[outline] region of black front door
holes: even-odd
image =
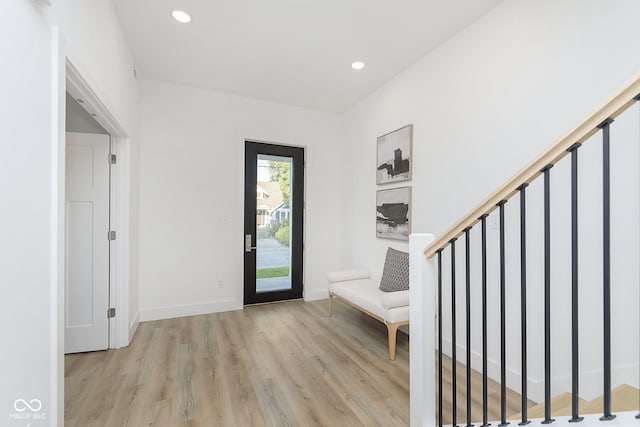
[[[304,198],[304,148],[245,141],[245,170],[244,303],[249,304],[301,298],[303,294],[303,224]]]

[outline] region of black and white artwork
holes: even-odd
[[[411,229],[410,225],[411,217],[411,187],[402,187],[386,190],[380,190],[376,192],[376,237],[403,240],[408,240]]]
[[[377,162],[376,181],[377,185],[395,182],[410,180],[411,176],[412,137],[413,131],[413,125],[408,125],[382,136],[378,137],[377,142]]]

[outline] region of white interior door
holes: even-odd
[[[81,352],[107,349],[109,344],[109,325],[107,314],[109,303],[109,167],[108,163],[109,145],[109,135],[74,133],[66,133],[66,256],[65,353]]]

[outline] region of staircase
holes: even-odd
[[[613,388],[611,396],[612,411],[616,413],[637,410],[640,400],[640,393],[638,389],[626,384]],[[443,377],[444,381],[443,394],[443,424],[447,425],[452,423],[451,412],[452,408],[451,389],[451,358],[444,356],[443,361]],[[563,393],[551,399],[551,417],[565,417],[571,415],[572,405],[572,395],[568,393]],[[498,419],[500,415],[500,386],[496,381],[488,380],[488,414],[490,419]],[[519,411],[522,396],[513,390],[507,389],[506,401],[508,418],[514,420],[521,419],[522,415]],[[584,415],[591,414],[600,414],[603,407],[603,397],[601,396],[589,401],[579,398],[580,413]],[[528,400],[528,418],[533,419],[543,419],[545,405]],[[478,425],[482,424],[482,401],[478,399],[472,400],[471,404],[472,422]],[[482,381],[482,374],[474,370],[471,370],[472,395],[481,396],[480,386]],[[466,382],[465,367],[462,363],[457,363],[457,370],[462,373],[458,378],[462,384]],[[461,406],[457,406],[457,420],[466,420],[466,409]],[[458,401],[463,401],[466,394],[463,388],[458,395]]]
[[[640,78],[636,79],[516,174],[440,236],[413,233],[410,238],[411,398],[411,426],[482,426],[531,425],[640,426],[640,396],[636,387],[640,368],[638,299],[640,295],[638,260],[640,253],[639,209],[636,196],[640,193],[639,122]],[[580,391],[591,396],[601,393],[601,397],[587,401],[580,398]],[[532,404],[531,396],[542,404]]]
[[[444,355],[443,360],[443,424],[451,424],[452,420],[451,412],[452,408],[451,359]],[[498,419],[500,416],[500,385],[495,381],[488,379],[488,414],[490,419]],[[506,398],[507,410],[507,414],[515,420],[515,414],[520,410],[521,397],[518,393],[512,390],[508,389]],[[471,405],[472,423],[482,424],[482,399],[472,399]],[[471,393],[475,396],[481,396],[482,374],[474,370],[471,370]],[[458,378],[462,383],[466,382],[465,366],[458,362],[456,371],[460,372]],[[466,408],[461,405],[457,405],[457,420],[466,420]],[[466,394],[464,389],[458,391],[458,401],[460,402],[464,400]],[[530,401],[528,403],[530,407],[534,406],[536,402]]]
[[[639,390],[629,385],[624,384],[613,389],[611,395],[612,410],[614,413],[637,410],[639,399]],[[552,399],[551,400],[551,414],[553,417],[570,416],[572,408],[572,397],[570,393],[564,393]],[[588,414],[600,414],[603,407],[603,397],[601,396],[589,401],[579,400],[580,413],[585,415]],[[528,414],[530,418],[544,418],[544,404],[539,404],[528,408]],[[514,419],[521,418],[521,414],[519,413],[513,416]]]

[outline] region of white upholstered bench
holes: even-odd
[[[379,289],[381,282],[371,279],[368,270],[351,270],[328,273],[329,287],[329,316],[332,315],[334,297],[354,307],[385,324],[388,330],[389,359],[395,360],[396,348],[396,336],[398,327],[409,324],[409,290],[404,290],[389,292],[385,292]]]

